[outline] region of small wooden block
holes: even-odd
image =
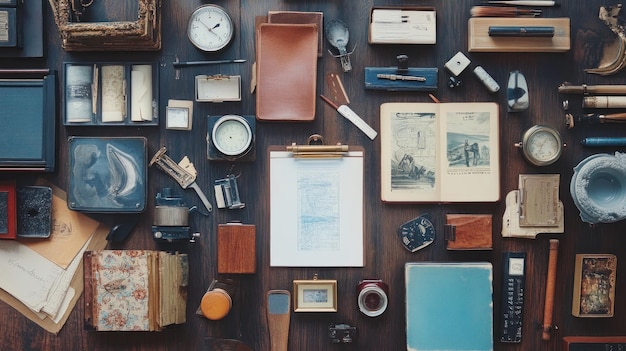
[[[488,214],[446,214],[446,228],[445,228],[448,250],[492,250],[492,215]],[[454,235],[449,237],[446,233],[454,231]]]
[[[468,24],[468,52],[565,52],[570,50],[570,18],[502,18],[474,17],[469,19]],[[550,26],[555,28],[555,32],[554,37],[491,37],[488,33],[490,26]]]
[[[217,249],[218,273],[231,273],[248,274],[256,272],[256,230],[254,225],[248,225],[237,223],[218,224],[217,243]]]

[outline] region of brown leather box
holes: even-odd
[[[261,121],[313,121],[315,117],[318,32],[317,24],[284,24],[262,23],[258,25],[257,42],[257,55],[256,118]]]
[[[488,214],[446,214],[446,224],[444,227],[444,233],[447,240],[447,250],[492,250],[492,215]]]
[[[250,225],[238,223],[218,224],[217,241],[217,251],[218,273],[231,273],[248,274],[256,272],[256,230],[254,225]]]

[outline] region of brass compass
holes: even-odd
[[[515,143],[514,145],[522,150],[522,154],[527,161],[533,165],[538,166],[546,166],[554,163],[559,159],[565,146],[558,131],[551,127],[543,125],[534,125],[525,132],[522,137],[522,141]]]

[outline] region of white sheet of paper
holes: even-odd
[[[58,324],[63,317],[65,313],[70,306],[70,303],[76,293],[75,289],[74,289],[70,287],[65,295],[58,313],[57,314],[55,318],[52,318],[53,322]]]
[[[350,152],[351,157],[345,157],[338,159],[300,159],[291,157],[291,152],[272,151],[270,157],[270,266],[311,267],[362,267],[364,263],[363,228],[363,152]]]
[[[43,306],[42,311],[51,317],[56,318],[58,314],[63,315],[65,311],[60,309],[65,300],[73,278],[75,273],[83,259],[83,254],[92,239],[91,238],[86,242],[67,268],[62,272],[53,289],[48,296],[47,302],[45,306]]]
[[[41,310],[47,301],[48,295],[64,271],[58,266],[24,245],[16,241],[4,240],[0,242],[0,268],[1,266],[4,274],[0,274],[0,287],[22,302],[30,308],[36,311]]]

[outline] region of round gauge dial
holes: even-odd
[[[515,146],[520,147],[522,150],[523,155],[527,161],[536,166],[544,166],[549,165],[557,161],[561,155],[564,147],[560,134],[553,128],[547,126],[535,125],[526,131],[523,136],[521,142],[515,144]]]
[[[250,149],[253,137],[252,131],[248,123],[243,117],[235,115],[225,115],[217,120],[212,131],[212,140],[216,149],[223,154],[229,156],[242,156]]]
[[[403,244],[407,250],[414,252],[429,245],[434,241],[435,233],[434,227],[428,215],[424,214],[412,220],[401,225],[398,231],[398,234]]]
[[[188,23],[187,32],[188,37],[192,44],[201,50],[209,52],[213,52],[218,51],[227,46],[232,40],[234,36],[234,25],[232,20],[224,8],[216,5],[208,4],[198,7],[191,15]]]

